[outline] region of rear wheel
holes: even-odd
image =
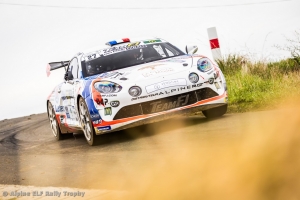
[[[79,111],[80,119],[83,131],[86,139],[89,145],[93,146],[94,144],[95,146],[95,137],[96,137],[93,125],[91,120],[89,111],[84,99],[82,98],[80,98],[79,101]]]
[[[227,104],[219,107],[211,108],[212,109],[202,111],[202,112],[206,118],[214,118],[219,117],[223,115],[227,112],[227,108],[228,106]]]
[[[51,103],[49,101],[48,104],[48,117],[50,122],[50,126],[53,134],[55,136],[56,140],[60,140],[71,137],[73,134],[74,133],[70,133],[62,134],[57,121],[54,109]]]

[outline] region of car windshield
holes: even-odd
[[[82,62],[82,66],[83,72],[84,77],[90,76],[124,68],[131,66],[159,60],[182,55],[186,55],[180,50],[174,46],[169,43],[159,43],[140,45],[139,41],[136,43],[132,43],[121,46],[112,47],[107,49],[102,50],[101,52],[97,52],[90,54],[85,57],[85,61]]]

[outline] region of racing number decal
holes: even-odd
[[[92,54],[87,56],[88,58],[88,60],[95,59],[96,58],[96,54]]]

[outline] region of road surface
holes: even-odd
[[[196,168],[191,167],[199,165],[199,169],[206,164],[200,160],[210,161],[209,154],[218,154],[228,148],[227,143],[241,141],[250,134],[258,136],[265,134],[269,126],[274,127],[278,122],[278,117],[290,116],[295,110],[287,109],[243,113],[237,114],[226,114],[222,117],[210,121],[200,114],[183,118],[176,118],[144,126],[102,135],[97,137],[98,145],[92,147],[87,144],[83,134],[77,134],[67,140],[56,141],[52,134],[46,113],[0,121],[0,178],[2,189],[9,186],[17,185],[26,187],[30,186],[62,188],[78,188],[95,190],[123,192],[139,190],[144,191],[155,181],[153,177],[159,176],[163,180],[161,173],[166,173],[166,178],[170,176],[169,172],[177,171],[172,177],[190,176]],[[292,124],[298,130],[299,121]],[[185,169],[191,168],[191,171]]]

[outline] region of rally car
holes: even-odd
[[[52,131],[58,141],[75,133],[83,132],[89,145],[94,145],[96,135],[107,133],[157,121],[184,114],[188,112],[197,112],[202,111],[207,118],[218,117],[226,113],[227,109],[227,92],[225,79],[219,67],[207,57],[195,54],[198,49],[197,46],[186,46],[186,53],[170,43],[160,38],[153,38],[141,40],[132,40],[126,38],[110,41],[101,47],[85,52],[78,53],[69,61],[54,62],[47,64],[47,73],[62,67],[66,69],[63,82],[56,86],[47,99],[47,109]]]

